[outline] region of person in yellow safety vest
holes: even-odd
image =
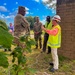
[[[45,32],[44,34],[44,38],[42,51],[41,53],[44,52],[46,52],[46,48],[48,40],[49,34]],[[49,15],[48,17],[47,15],[46,20],[46,22],[44,26],[46,27],[44,28],[51,29],[52,27],[52,22]],[[51,47],[48,46],[48,50],[47,54],[51,53]]]
[[[58,23],[62,20],[61,19],[59,15],[55,15],[52,20],[52,29],[51,30],[47,29],[42,26],[42,29],[50,35],[48,39],[48,46],[52,47],[51,48],[51,51],[53,62],[49,64],[53,66],[54,67],[49,70],[52,72],[56,72],[54,71],[58,70],[59,61],[58,58],[57,50],[60,46],[61,48],[61,28]]]

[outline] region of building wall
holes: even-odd
[[[61,23],[60,23],[62,30],[62,42],[61,47],[58,51],[58,53],[66,57],[73,59],[75,59],[75,0],[57,0],[57,14],[61,16]]]

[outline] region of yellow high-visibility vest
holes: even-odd
[[[54,36],[55,35],[49,35],[48,42],[48,44],[46,44],[52,48],[59,48],[61,45],[61,27],[58,25],[54,26],[51,30],[56,29],[54,28],[58,28],[59,29],[58,33]]]
[[[46,21],[45,28],[50,29],[52,29],[52,21],[47,25],[48,21],[47,23]]]

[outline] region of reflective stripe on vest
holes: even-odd
[[[59,25],[56,26],[51,29],[59,28],[57,29],[59,29],[58,34],[54,36],[55,35],[50,35],[48,41],[48,46],[53,47],[51,48],[56,48],[60,47],[61,43],[61,29]]]

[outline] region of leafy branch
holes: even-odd
[[[11,55],[12,57],[12,65],[10,71],[10,75],[26,75],[27,72],[34,72],[33,69],[29,68],[26,62],[27,62],[27,58],[25,54],[23,53],[30,52],[31,52],[31,46],[35,44],[34,40],[30,38],[28,34],[27,34],[23,36],[18,40],[21,42],[25,44],[25,48],[22,48],[18,46],[15,47],[13,51],[12,49],[12,52],[9,54],[8,54],[4,52],[0,52],[0,66],[5,67],[3,68],[8,68],[10,64],[9,64],[8,60],[7,55]],[[11,48],[12,43],[13,45],[13,41],[14,37],[8,32],[8,30],[7,26],[5,22],[0,20],[0,44],[1,48]]]

